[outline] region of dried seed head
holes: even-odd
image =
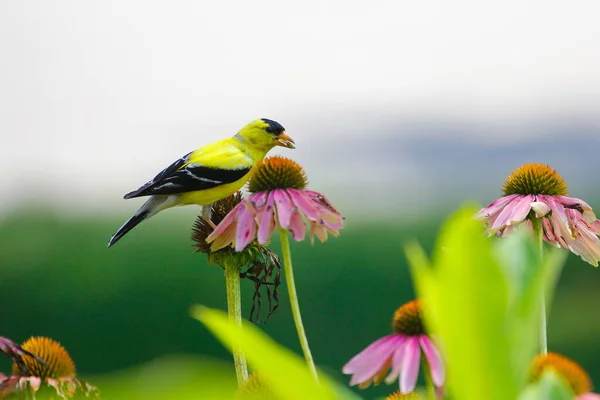
[[[254,292],[252,306],[249,319],[258,321],[261,317],[262,298],[261,291],[266,293],[266,297],[268,310],[264,321],[265,323],[279,306],[278,289],[280,283],[281,263],[278,255],[256,241],[251,242],[242,252],[236,252],[232,246],[227,246],[215,251],[211,250],[211,244],[206,242],[206,238],[213,232],[213,228],[201,214],[196,220],[192,230],[192,239],[197,252],[206,253],[209,263],[218,264],[225,269],[225,265],[239,267],[240,277],[250,279],[254,284]],[[233,195],[212,204],[210,220],[214,225],[218,225],[243,199],[240,191]]]
[[[191,237],[197,252],[207,253],[211,253],[210,248],[210,244],[206,242],[206,238],[212,233],[214,229],[202,215],[199,215],[193,225]],[[211,205],[210,220],[215,226],[218,225],[233,208],[242,201],[242,195],[239,191],[228,197],[215,202]],[[226,248],[221,250],[229,251]]]

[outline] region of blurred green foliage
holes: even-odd
[[[203,326],[189,317],[189,305],[198,303],[225,310],[224,278],[220,267],[208,264],[204,255],[194,254],[189,237],[193,221],[160,216],[142,224],[113,248],[106,249],[106,241],[124,219],[113,215],[84,218],[41,212],[20,212],[0,222],[0,303],[2,307],[1,335],[21,342],[31,335],[45,335],[60,341],[70,352],[82,376],[90,381],[99,374],[124,370],[169,355],[185,354],[219,358],[229,363],[230,355]],[[391,316],[397,306],[413,298],[414,292],[402,246],[409,238],[416,238],[429,254],[441,218],[432,218],[415,225],[392,219],[384,222],[360,222],[347,215],[346,226],[339,238],[332,238],[326,244],[292,243],[297,285],[305,325],[317,365],[342,382],[348,382],[340,371],[342,365],[371,342],[390,332]],[[596,305],[600,300],[600,272],[571,254],[559,283],[549,324],[549,348],[580,362],[590,373],[596,384],[600,386],[600,365],[594,352],[600,332],[600,322]],[[283,283],[280,292],[281,307],[261,329],[281,345],[300,353]],[[366,399],[391,393],[397,386],[384,386],[361,392]],[[253,286],[251,282],[243,282],[244,314],[249,315]],[[9,362],[0,358],[0,371],[9,371]],[[272,249],[279,252],[278,243],[273,243]],[[201,383],[204,375],[197,373]]]
[[[319,383],[309,370],[304,360],[297,355],[276,343],[260,330],[251,324],[244,324],[243,328],[231,322],[225,312],[196,305],[192,310],[192,316],[202,322],[228,349],[238,348],[242,350],[246,356],[249,364],[254,370],[263,386],[262,390],[255,387],[251,388],[243,387],[244,393],[251,396],[292,400],[303,400],[307,399],[320,400],[334,400],[338,398],[326,375],[321,374]]]
[[[452,215],[441,230],[432,257],[427,256],[415,242],[406,247],[417,290],[425,305],[424,311],[428,325],[436,335],[445,350],[448,374],[447,390],[454,399],[495,400],[515,399],[525,386],[532,358],[540,352],[538,331],[542,293],[552,294],[556,280],[567,254],[559,249],[550,249],[542,260],[537,242],[523,230],[517,231],[504,240],[484,236],[481,222],[472,218],[478,208],[466,207]],[[547,400],[544,396],[532,398]]]
[[[164,400],[169,399],[186,400],[209,399],[219,400],[223,399],[231,400],[237,389],[237,382],[230,363],[205,357],[179,356],[166,356],[151,361],[145,364],[113,373],[90,377],[90,381],[101,389],[101,399],[108,400]]]
[[[539,381],[531,384],[522,392],[518,398],[518,400],[537,400],[541,399],[548,400],[569,400],[573,398],[573,394],[566,381],[552,370],[546,370]]]

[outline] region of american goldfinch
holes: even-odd
[[[275,121],[263,118],[253,121],[240,130],[235,136],[207,145],[187,154],[176,161],[138,189],[125,195],[125,199],[147,196],[151,196],[138,211],[118,229],[108,242],[108,247],[111,246],[142,221],[151,217],[161,211],[174,206],[194,204],[203,206],[202,214],[207,220],[210,216],[210,204],[232,194],[241,188],[249,179],[257,162],[262,160],[275,145],[295,149],[294,141],[287,135],[283,126]]]

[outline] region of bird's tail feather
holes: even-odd
[[[108,243],[107,247],[111,247],[126,234],[144,220],[149,218],[154,215],[159,211],[163,209],[162,205],[165,203],[166,198],[153,196],[130,218],[113,234]]]

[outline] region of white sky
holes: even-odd
[[[447,1],[366,1],[346,0],[258,1],[2,0],[0,8],[0,209],[14,207],[24,199],[94,209],[111,199],[118,210],[133,209],[137,206],[120,201],[122,194],[140,185],[176,158],[201,145],[236,133],[245,123],[262,116],[280,121],[299,145],[295,152],[277,151],[300,160],[314,175],[332,162],[314,157],[343,156],[345,146],[375,139],[378,127],[417,115],[509,128],[477,140],[500,142],[523,139],[521,126],[548,116],[577,114],[596,119],[600,102],[600,1],[585,1]],[[368,171],[385,171],[385,165],[377,165],[377,153],[356,161],[357,176],[370,180]],[[416,184],[422,180],[412,164],[400,165],[396,175]],[[36,187],[42,195],[32,198],[31,189]],[[328,169],[322,176],[333,178],[337,175]],[[412,132],[398,132],[407,139]],[[423,139],[436,139],[433,132]]]

